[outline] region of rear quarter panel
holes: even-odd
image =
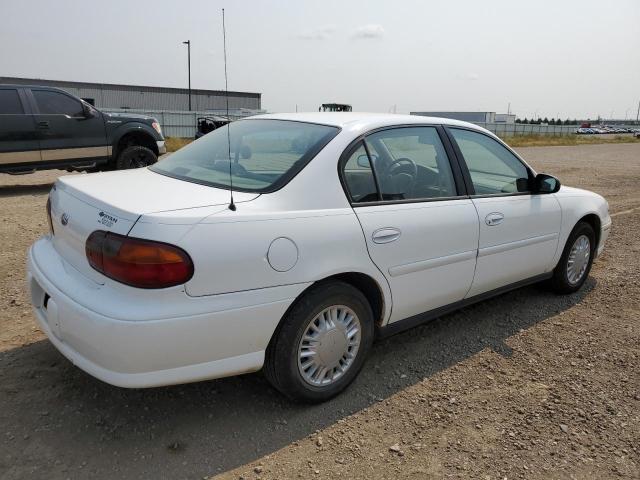
[[[315,281],[343,272],[361,272],[373,277],[379,284],[386,283],[369,258],[360,225],[351,208],[326,211],[302,211],[247,215],[239,218],[223,213],[198,224],[182,239],[181,244],[192,256],[195,267],[194,276],[187,285],[187,294],[194,296],[209,295]],[[294,264],[288,271],[278,271],[270,264],[269,251],[273,241],[280,238],[287,239],[295,245],[297,259],[292,257]]]

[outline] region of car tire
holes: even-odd
[[[274,387],[289,398],[298,402],[317,403],[325,401],[341,392],[355,379],[363,365],[373,343],[374,335],[374,322],[371,306],[361,291],[346,283],[339,281],[318,283],[302,296],[290,309],[276,331],[266,351],[264,370],[265,376]],[[318,364],[314,378],[314,365],[308,366],[309,362]],[[359,333],[354,333],[354,324],[358,327]],[[306,356],[311,349],[317,353]],[[322,367],[327,369],[324,378]],[[313,335],[314,341],[306,340]],[[352,344],[358,342],[356,350]]]
[[[153,164],[157,162],[157,156],[152,150],[146,147],[137,145],[138,146],[131,146],[127,147],[120,152],[116,160],[115,164],[116,170],[121,170],[145,167]]]
[[[553,272],[550,282],[551,289],[557,293],[562,294],[567,294],[575,292],[580,289],[588,277],[593,262],[596,249],[595,238],[595,233],[593,227],[588,223],[581,221],[575,226],[566,243],[561,257]]]

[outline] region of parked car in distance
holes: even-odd
[[[63,90],[51,87],[0,84],[0,173],[20,174],[49,169],[84,170],[89,171],[137,168],[155,163],[159,155],[166,152],[165,142],[160,125],[156,119],[142,115],[105,113]]]
[[[473,124],[441,118],[340,112],[328,113],[264,115],[237,121],[210,133],[149,168],[58,178],[47,202],[52,231],[29,248],[28,277],[35,316],[53,344],[78,367],[110,384],[126,387],[148,387],[204,380],[262,370],[273,385],[292,399],[311,402],[326,401],[353,382],[377,337],[385,337],[456,309],[530,283],[545,281],[558,293],[573,293],[583,286],[595,257],[601,253],[611,225],[607,201],[595,193],[562,185],[555,177],[536,172],[496,136]]]

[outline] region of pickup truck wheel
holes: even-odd
[[[553,272],[553,276],[550,282],[551,289],[557,293],[564,294],[572,293],[580,289],[588,277],[593,261],[596,248],[595,241],[595,234],[592,226],[585,222],[579,222],[572,231],[567,241],[561,257]]]
[[[116,160],[116,164],[115,165],[117,170],[121,170],[144,167],[151,165],[157,162],[157,157],[153,151],[148,148],[141,146],[129,146],[120,152]]]
[[[328,283],[320,283],[305,294],[293,307],[284,319],[267,349],[264,370],[265,376],[275,388],[293,400],[314,403],[325,401],[340,393],[353,381],[359,372],[372,345],[374,336],[374,326],[372,310],[365,296],[357,289],[347,283],[337,281]]]

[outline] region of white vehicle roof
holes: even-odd
[[[288,113],[266,114],[247,117],[249,119],[263,119],[286,120],[315,123],[339,127],[346,130],[362,130],[367,131],[376,128],[386,126],[414,124],[437,124],[457,126],[462,126],[486,132],[488,131],[474,124],[462,121],[445,118],[410,115],[358,112],[306,112],[304,113]]]

